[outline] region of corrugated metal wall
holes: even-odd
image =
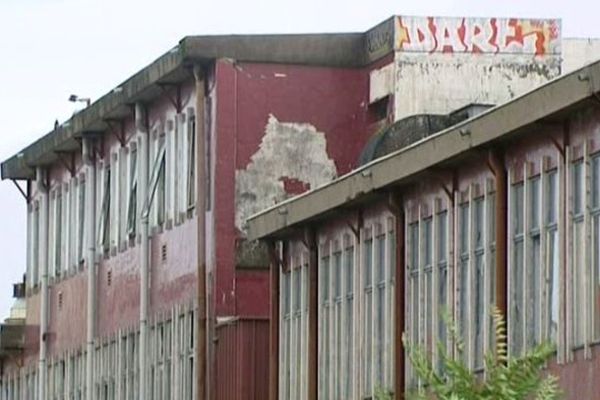
[[[269,331],[269,319],[238,319],[231,322],[217,326],[216,361],[216,400],[264,400],[268,394],[268,387],[269,365],[268,359]]]

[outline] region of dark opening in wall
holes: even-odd
[[[376,101],[368,106],[368,110],[371,117],[373,121],[380,121],[385,119],[388,117],[390,101],[390,96],[386,96]]]

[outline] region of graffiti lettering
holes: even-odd
[[[409,52],[444,53],[509,53],[532,54],[539,56],[559,53],[560,39],[560,20],[507,19],[487,18],[445,18],[423,17],[396,17],[396,50]]]

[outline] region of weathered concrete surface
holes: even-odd
[[[560,58],[556,56],[546,58],[542,60],[525,58],[519,55],[482,55],[474,56],[470,54],[429,54],[396,52],[395,118],[399,119],[416,114],[445,114],[471,103],[482,103],[501,104],[538,86],[560,75]]]
[[[563,74],[568,73],[589,63],[600,59],[600,39],[582,38],[565,38],[563,42],[562,62],[561,69]]]
[[[251,158],[250,162],[245,169],[236,171],[236,227],[244,232],[244,221],[251,215],[287,198],[286,181],[297,181],[305,185],[308,189],[317,187],[334,179],[338,174],[334,163],[327,153],[327,144],[325,134],[319,131],[313,126],[307,123],[279,122],[275,116],[270,115],[259,149]]]

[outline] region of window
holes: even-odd
[[[33,254],[32,261],[32,273],[31,280],[32,286],[37,286],[39,282],[38,280],[39,278],[38,274],[39,270],[39,256],[40,254],[39,245],[40,234],[39,230],[40,226],[39,221],[40,214],[39,209],[39,201],[34,201],[33,216],[32,241],[32,250]]]
[[[376,371],[375,375],[377,380],[376,387],[385,387],[385,375],[386,341],[387,324],[386,311],[386,291],[388,286],[386,279],[386,237],[383,232],[376,237],[377,256],[376,259],[376,308],[376,314],[375,318],[376,322],[375,330],[376,342]]]
[[[484,198],[480,197],[473,202],[474,209],[473,214],[474,221],[473,222],[474,269],[473,273],[474,275],[472,304],[474,309],[472,313],[472,320],[474,325],[473,330],[474,360],[474,365],[476,369],[482,369],[484,366],[484,352],[486,347],[484,344],[484,328],[486,317],[486,303],[484,291],[485,285],[485,243],[486,239],[485,234],[485,209]]]
[[[77,252],[77,261],[80,265],[83,262],[84,258],[83,248],[84,242],[85,211],[85,200],[86,196],[85,189],[85,180],[83,174],[79,180],[78,205],[79,208],[78,221]]]
[[[160,162],[158,177],[158,184],[156,197],[157,205],[157,223],[159,226],[163,226],[165,222],[166,206],[166,158],[164,152]],[[165,136],[164,134],[159,137],[159,148],[165,148]]]
[[[420,331],[418,322],[420,298],[419,297],[419,222],[413,222],[408,227],[408,237],[409,241],[408,246],[408,261],[407,265],[408,271],[409,287],[410,291],[407,317],[410,335],[410,339],[413,344],[419,343],[420,336],[419,333]],[[415,386],[417,383],[415,374],[411,374],[411,385]]]
[[[580,246],[586,240],[585,236],[584,221],[585,193],[584,176],[584,163],[580,161],[572,164],[572,202],[571,206],[572,242],[572,269],[572,288],[571,292],[572,328],[572,345],[577,346],[582,345],[584,341],[584,336],[585,317],[583,317],[582,312],[585,308],[586,303],[585,299],[586,287],[584,259],[585,255]]]
[[[512,211],[511,215],[512,231],[512,265],[510,291],[510,301],[511,299],[510,314],[511,314],[509,327],[511,331],[509,336],[512,340],[511,347],[511,354],[515,356],[520,355],[523,349],[524,304],[524,286],[523,282],[524,262],[524,218],[523,214],[524,208],[524,187],[523,183],[519,183],[512,186]]]
[[[320,357],[319,355],[320,362],[319,377],[320,381],[319,390],[320,394],[319,398],[325,399],[329,399],[330,377],[330,357],[331,359],[330,339],[330,259],[328,251],[328,246],[325,246],[319,267],[320,273],[319,281],[320,301],[320,306],[319,327],[320,333],[319,337]]]
[[[527,282],[526,305],[526,344],[528,349],[532,348],[539,343],[540,337],[539,337],[541,321],[541,281],[542,277],[541,272],[541,234],[540,229],[541,211],[540,194],[541,188],[539,177],[529,178],[528,185],[529,194],[527,199],[528,201],[528,235],[529,237],[527,251],[528,250],[525,282]]]
[[[433,339],[433,317],[434,313],[433,306],[433,243],[432,218],[430,217],[422,221],[422,249],[423,253],[422,262],[424,292],[425,296],[423,306],[420,310],[420,319],[424,324],[423,330],[424,336],[422,341],[428,353],[432,355],[434,346]]]
[[[100,230],[99,239],[102,250],[106,255],[109,252],[110,248],[110,225],[111,221],[110,217],[111,201],[111,171],[110,164],[107,164],[104,170],[104,175],[102,193],[102,200],[100,218]]]
[[[362,376],[363,382],[364,396],[369,396],[372,391],[372,373],[373,351],[373,237],[368,237],[363,244],[363,260],[362,264],[363,286],[363,308],[364,312],[363,351]]]
[[[469,247],[470,220],[469,207],[469,203],[465,203],[459,206],[459,265],[458,272],[459,280],[458,295],[459,299],[458,320],[459,320],[458,327],[461,337],[468,345],[469,341],[468,333],[469,325],[468,311],[469,313],[469,262],[470,256]]]
[[[443,317],[443,313],[450,313],[448,305],[448,237],[447,233],[448,225],[448,214],[446,210],[437,214],[436,229],[436,239],[437,247],[436,251],[438,276],[437,287],[438,318],[437,321],[437,341],[440,345],[442,351],[447,351],[447,328]],[[441,372],[442,363],[438,362],[438,372]],[[437,359],[441,361],[441,357]]]
[[[54,235],[55,239],[54,243],[55,245],[54,256],[55,276],[59,277],[61,272],[62,252],[63,248],[62,243],[62,194],[60,189],[56,192],[55,207],[55,216]]]
[[[591,243],[593,265],[592,278],[592,289],[593,319],[592,324],[593,328],[592,332],[594,341],[600,340],[600,155],[592,157],[592,201],[591,210],[592,232]]]
[[[334,385],[333,390],[333,398],[339,398],[342,392],[343,382],[340,378],[341,373],[340,369],[343,361],[342,356],[344,348],[343,346],[342,327],[343,329],[342,318],[343,317],[342,310],[343,301],[342,292],[343,281],[342,278],[342,253],[340,248],[333,253],[333,271],[334,271],[332,284],[333,288],[333,316],[335,327],[333,334],[334,335],[335,355],[334,365],[332,369],[332,380]]]
[[[353,352],[354,340],[353,332],[354,326],[354,247],[350,242],[344,251],[345,295],[346,306],[345,311],[345,331],[344,335],[345,339],[345,364],[343,369],[344,381],[344,391],[343,398],[352,398],[353,388],[353,379],[352,372],[353,360],[352,356]]]
[[[150,177],[150,182],[148,199],[144,199],[144,203],[150,210],[154,210],[156,218],[156,224],[161,227],[164,222],[165,212],[165,161],[165,138],[163,134],[159,139],[158,143],[158,147],[152,170]]]
[[[137,162],[137,146],[133,143],[130,150],[129,171],[129,199],[127,219],[127,231],[129,239],[133,239],[136,237],[137,227],[137,214],[138,210],[137,199],[137,187],[138,183]]]
[[[545,263],[546,289],[547,297],[546,301],[547,319],[545,338],[557,343],[558,338],[559,302],[559,254],[558,231],[558,192],[557,171],[552,171],[547,174],[546,212],[545,227],[546,243],[547,249]]]
[[[195,169],[196,167],[196,159],[195,155],[196,151],[196,119],[194,115],[191,115],[188,123],[187,140],[187,164],[186,168],[187,186],[187,203],[188,209],[195,207],[196,177]],[[210,152],[210,149],[206,150]]]

